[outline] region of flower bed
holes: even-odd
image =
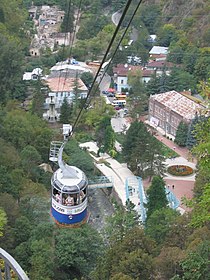
[[[193,170],[191,167],[184,165],[171,165],[173,166],[169,166],[167,170],[169,174],[176,176],[187,176],[193,174],[194,171]]]

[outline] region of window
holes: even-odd
[[[121,80],[121,84],[124,84],[124,80]]]

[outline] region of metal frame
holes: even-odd
[[[0,272],[0,280],[4,279],[6,280],[10,280],[12,279],[11,274],[11,270],[13,270],[16,274],[18,276],[18,280],[29,280],[28,276],[26,274],[21,267],[17,262],[11,255],[1,248],[0,249],[0,258],[4,260],[5,270],[5,275],[3,279],[2,274],[1,270]]]

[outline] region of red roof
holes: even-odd
[[[127,76],[129,71],[133,71],[142,70],[142,66],[136,66],[125,64],[126,65],[122,64],[118,64],[117,66],[113,68],[113,73],[118,75],[119,76]]]
[[[118,75],[116,76],[122,76],[126,77],[128,76],[128,72],[130,71],[134,72],[137,71],[141,71],[142,73],[142,77],[150,77],[154,72],[154,70],[148,69],[144,68],[146,67],[140,66],[126,65],[126,66],[123,64],[118,64],[117,66],[113,68],[113,73],[116,74]]]
[[[175,65],[173,63],[165,61],[166,60],[161,60],[159,61],[150,61],[146,66],[146,67],[153,68],[162,68],[166,66],[167,68],[171,68]]]

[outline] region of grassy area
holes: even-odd
[[[179,155],[173,150],[166,146],[167,145],[162,144],[163,148],[163,154],[165,158],[178,157]]]

